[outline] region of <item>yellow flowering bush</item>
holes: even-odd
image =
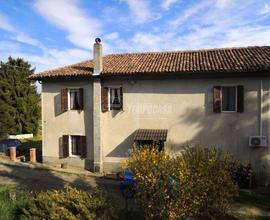
[[[164,151],[159,152],[155,147],[146,147],[139,149],[134,148],[132,156],[126,161],[124,167],[131,169],[134,175],[136,183],[136,200],[143,209],[147,218],[170,219],[181,219],[184,217],[197,217],[210,219],[225,214],[230,203],[234,196],[238,195],[238,188],[232,177],[236,168],[236,164],[230,155],[214,148],[209,149],[197,146],[191,148],[187,148],[181,155],[170,156]]]

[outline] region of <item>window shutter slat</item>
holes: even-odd
[[[65,88],[61,90],[61,111],[62,113],[66,111],[68,111],[68,90],[69,89]]]
[[[121,102],[120,110],[123,110],[123,90],[121,86],[120,89],[120,104]]]
[[[80,143],[81,149],[81,156],[82,158],[86,158],[87,156],[87,149],[86,140],[86,136],[81,136],[80,141],[82,142]]]
[[[82,88],[79,89],[80,93],[80,110],[83,110],[84,108],[84,89]]]
[[[65,158],[69,156],[69,136],[67,135],[63,135],[62,138],[62,142],[63,156]]]
[[[216,113],[220,113],[221,111],[221,86],[214,86],[213,89],[213,112]]]
[[[108,110],[108,87],[103,87],[102,85],[101,90],[101,106],[102,112],[107,112]]]
[[[240,113],[244,112],[244,87],[242,85],[238,85],[237,88],[237,112],[241,112]]]

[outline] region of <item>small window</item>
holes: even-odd
[[[71,155],[81,155],[81,136],[70,136],[71,150]]]
[[[81,110],[82,108],[81,98],[80,89],[71,89],[69,90],[70,100],[70,110]]]
[[[110,110],[120,110],[122,107],[121,90],[121,88],[111,88],[109,89],[110,101]]]
[[[157,147],[158,151],[160,151],[164,150],[164,141],[160,141],[146,140],[141,140],[137,141],[139,147],[151,147],[153,146]]]
[[[235,86],[223,86],[225,87],[221,87],[221,91],[222,97],[221,96],[222,102],[222,111],[225,112],[233,112],[237,111],[237,90]]]

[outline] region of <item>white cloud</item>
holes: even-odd
[[[14,37],[11,38],[21,43],[24,43],[29,45],[34,46],[43,50],[44,52],[46,49],[46,48],[39,40],[32,38],[27,35],[19,33],[20,34],[18,34]]]
[[[221,9],[224,9],[230,6],[233,2],[233,0],[216,0],[216,6]]]
[[[163,0],[162,5],[161,3],[161,7],[165,10],[169,10],[171,6],[179,1],[180,0]]]
[[[150,9],[150,5],[148,0],[120,0],[123,2],[127,3],[131,12],[133,18],[133,22],[139,24],[141,24],[149,22],[152,18],[151,12]]]
[[[169,23],[170,27],[173,28],[179,27],[181,25],[187,20],[191,18],[191,17],[195,15],[204,9],[208,7],[212,4],[210,1],[203,1],[198,3],[197,3],[193,5],[192,6],[187,8],[180,16],[174,19],[170,22]]]
[[[5,15],[0,13],[0,29],[3,29],[10,32],[14,32],[15,30],[15,29],[9,21],[9,20]]]
[[[265,4],[263,8],[258,12],[261,14],[266,14],[270,13],[270,4]]]
[[[103,37],[104,40],[115,40],[119,38],[119,33],[117,32],[113,32],[104,36]]]
[[[79,5],[79,1],[75,0],[66,1],[66,0],[38,0],[34,3],[34,7],[37,11],[40,14],[47,20],[58,27],[68,32],[67,39],[75,45],[84,48],[89,48],[89,44],[94,41],[95,37],[99,36],[101,32],[101,26],[100,22],[96,19],[90,17],[81,9]]]

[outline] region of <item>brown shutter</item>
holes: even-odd
[[[84,108],[84,89],[82,88],[79,89],[80,95],[80,110],[83,110]]]
[[[242,85],[238,85],[237,88],[237,112],[241,112],[240,113],[244,112],[244,87]]]
[[[221,111],[221,86],[214,86],[213,89],[213,112],[216,113],[220,113]]]
[[[120,101],[121,103],[120,110],[123,110],[123,90],[121,86],[120,89]]]
[[[63,135],[62,138],[62,143],[63,153],[63,157],[65,158],[69,156],[69,136],[67,135]]]
[[[86,140],[86,136],[81,136],[80,139],[81,144],[80,142],[81,150],[81,156],[82,158],[86,158],[87,156],[87,149]]]
[[[103,87],[102,85],[101,90],[101,108],[102,112],[107,112],[108,110],[108,87]]]
[[[64,89],[62,89],[61,92],[61,109],[62,113],[68,110],[68,89],[66,88]]]

